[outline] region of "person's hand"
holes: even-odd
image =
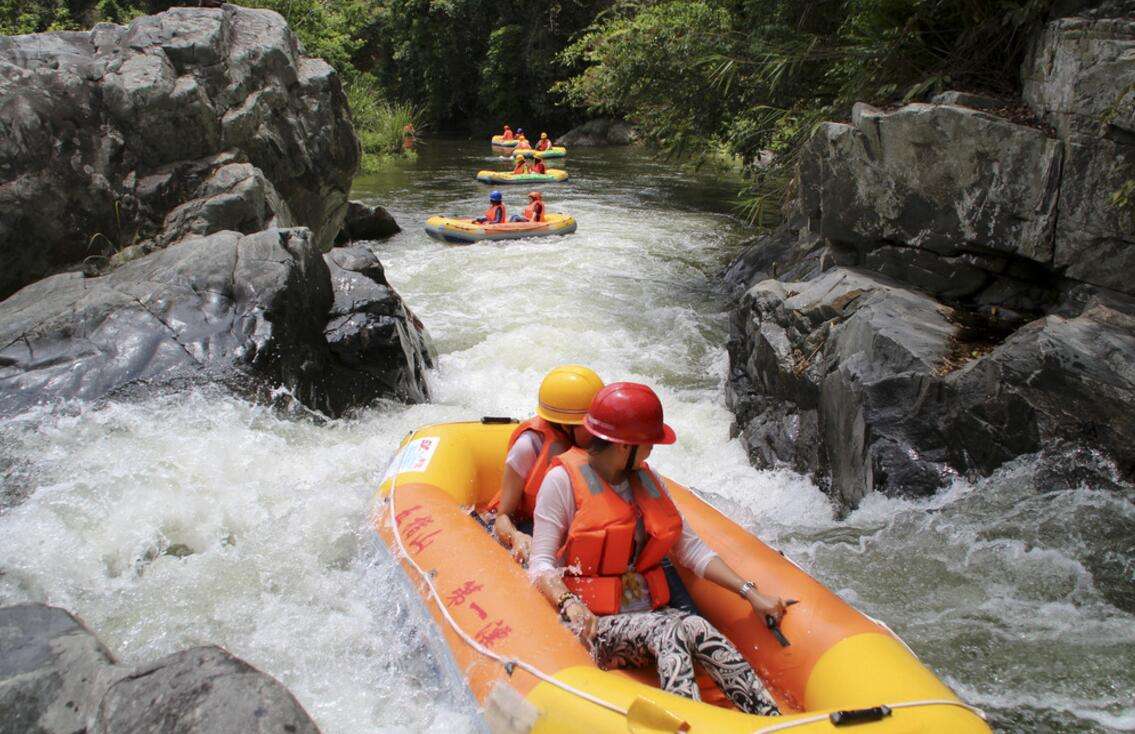
[[[506,548],[513,548],[515,543],[515,537],[518,533],[509,516],[504,514],[498,514],[493,526],[493,534],[502,545]]]
[[[531,552],[531,546],[532,540],[531,536],[519,531],[514,531],[512,538],[512,554],[520,563],[527,563]]]
[[[772,617],[778,624],[787,610],[787,606],[784,600],[779,597],[763,594],[754,589],[750,591],[746,597],[754,610],[758,618],[763,621],[767,615]]]
[[[564,614],[567,618],[570,628],[584,644],[590,647],[597,632],[598,619],[585,604],[577,599],[571,599],[565,603]]]

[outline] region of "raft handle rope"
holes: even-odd
[[[629,717],[629,710],[618,705],[599,698],[554,678],[528,662],[515,658],[507,658],[484,646],[468,634],[453,617],[444,603],[433,581],[433,573],[425,571],[411,556],[405,546],[396,519],[397,515],[395,501],[398,472],[392,476],[389,497],[389,508],[390,528],[402,556],[427,585],[430,597],[436,604],[444,619],[451,629],[468,645],[482,655],[500,663],[510,678],[515,668],[519,668],[539,679],[568,693],[625,717]]]
[[[956,706],[970,711],[985,722],[987,716],[981,709],[957,700],[943,699],[928,699],[926,700],[910,701],[881,705],[877,707],[852,711],[838,711],[777,723],[756,730],[751,734],[770,734],[816,723],[828,721],[837,726],[859,723],[867,723],[868,719],[864,718],[868,711],[878,716],[869,720],[876,721],[890,714],[895,709],[935,706]]]

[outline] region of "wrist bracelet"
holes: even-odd
[[[750,591],[756,590],[757,587],[754,581],[745,581],[739,588],[737,593],[742,597],[746,597]]]
[[[573,600],[582,603],[579,597],[570,591],[567,591],[560,595],[560,596],[557,600],[556,607],[560,614],[561,618],[567,621],[566,610],[566,606],[568,602]]]

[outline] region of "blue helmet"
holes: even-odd
[[[490,202],[498,203],[502,201],[502,193],[498,190],[493,190],[489,196]]]

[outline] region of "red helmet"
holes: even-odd
[[[583,423],[588,432],[598,437],[615,443],[639,445],[648,444],[672,444],[677,440],[674,431],[663,422],[663,410],[660,400],[651,388],[644,384],[628,382],[618,382],[606,386],[597,393],[592,401]]]

